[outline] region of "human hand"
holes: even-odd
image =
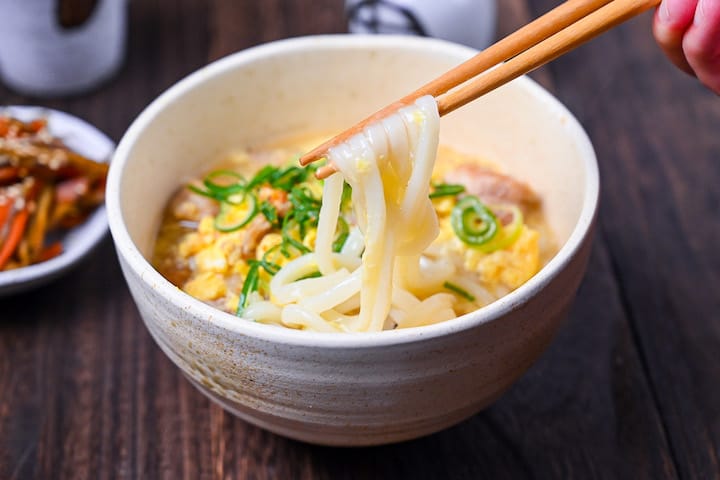
[[[716,93],[720,94],[720,0],[663,0],[655,14],[653,26],[653,31],[657,41],[666,54],[675,65],[684,71],[695,76],[705,85]]]

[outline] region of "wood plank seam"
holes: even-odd
[[[636,323],[636,319],[628,298],[626,288],[619,269],[618,260],[602,224],[599,220],[596,233],[605,245],[609,261],[610,270],[617,284],[618,289],[617,293],[620,304],[626,316],[632,340],[639,358],[643,374],[660,421],[665,441],[668,447],[672,462],[675,475],[679,479],[680,465],[677,456],[677,451],[673,444],[672,438],[659,399],[659,395],[650,373],[649,365],[647,355],[642,345],[638,328]]]

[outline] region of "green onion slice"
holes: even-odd
[[[249,270],[242,287],[239,299],[238,306],[236,313],[237,316],[242,316],[247,304],[250,293],[257,291],[259,280],[259,269],[260,263],[251,261]]]
[[[283,170],[279,170],[274,174],[273,174],[270,182],[272,186],[289,192],[294,186],[306,180],[307,179],[308,171],[304,168],[294,166],[290,166]]]
[[[430,199],[448,196],[455,196],[466,191],[464,185],[450,184],[437,184],[433,186],[433,191],[429,195]]]
[[[487,243],[496,236],[500,228],[500,224],[493,213],[475,196],[466,196],[459,201],[452,210],[451,217],[451,225],[456,235],[465,243],[473,247],[478,247]]]
[[[302,238],[302,225],[294,218],[289,216],[284,219],[281,231],[282,241],[281,251],[286,257],[290,258],[290,253],[287,246],[291,246],[301,253],[310,253],[311,251],[308,247],[298,240],[292,235],[292,230],[297,227],[300,235]]]
[[[243,195],[242,201],[238,203],[221,203],[221,209],[219,214],[215,217],[214,224],[215,229],[222,232],[230,232],[235,231],[247,225],[255,216],[258,212],[257,201],[254,195],[250,193]]]
[[[285,235],[287,225],[288,230],[296,224],[298,229],[300,238],[305,238],[308,228],[317,227],[321,204],[321,200],[313,196],[311,191],[306,187],[293,187],[290,192],[288,198],[293,207],[291,213],[284,219],[283,226],[283,231]],[[302,248],[295,245],[299,250],[304,251]],[[293,243],[290,239],[288,243]]]
[[[308,212],[319,215],[319,210],[321,206],[321,201],[319,198],[315,198],[307,186],[293,187],[288,198],[296,211],[297,210],[304,212]]]
[[[259,261],[250,261],[253,262],[257,262],[259,266],[263,268],[269,275],[273,276],[282,268],[278,264],[267,261],[263,256],[263,259]]]
[[[345,211],[349,206],[351,200],[352,194],[352,187],[345,181],[343,188],[341,199],[341,204],[340,211]]]
[[[266,165],[256,173],[254,177],[250,181],[247,186],[248,189],[251,189],[262,184],[269,180],[278,170],[278,168],[271,165]]]
[[[204,184],[208,191],[212,192],[222,197],[226,197],[235,193],[241,192],[246,190],[245,179],[241,174],[231,170],[216,170],[207,175],[203,181]]]
[[[269,202],[266,200],[261,202],[259,206],[260,211],[272,225],[276,223],[278,219],[278,213],[276,208]]]
[[[333,241],[332,248],[335,253],[339,253],[342,249],[349,236],[349,226],[346,220],[342,216],[338,216],[337,233],[335,240]]]
[[[318,271],[314,271],[310,273],[297,279],[297,281],[302,280],[322,277],[322,274]]]
[[[513,244],[520,236],[524,222],[524,217],[520,208],[514,205],[505,205],[492,208],[496,209],[506,209],[511,211],[513,216],[511,223],[503,226],[498,222],[500,228],[498,234],[490,241],[478,247],[481,251],[488,253],[505,248]]]
[[[218,201],[222,201],[221,197],[215,193],[207,190],[204,190],[194,185],[188,183],[187,188],[194,193],[211,198]]]
[[[471,302],[477,300],[474,296],[461,287],[453,283],[447,281],[443,283],[443,287],[462,297]]]
[[[262,258],[262,262],[266,264],[271,265],[279,270],[280,266],[275,262],[272,261],[271,258],[276,258],[280,259],[277,254],[281,254],[280,250],[283,244],[277,244],[266,251]],[[271,275],[275,274],[268,271]]]
[[[260,279],[260,268],[264,269],[269,275],[273,276],[280,270],[280,266],[272,262],[267,261],[266,258],[268,251],[262,260],[249,260],[248,263],[250,268],[243,284],[240,295],[236,315],[241,317],[244,310],[247,306],[248,299],[250,294],[259,290]]]

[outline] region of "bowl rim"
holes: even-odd
[[[29,290],[51,281],[70,270],[87,256],[104,238],[108,230],[108,222],[105,205],[100,203],[85,221],[70,230],[77,234],[71,248],[64,249],[63,253],[46,261],[7,271],[0,272],[0,296],[7,296]],[[115,147],[115,142],[96,126],[75,115],[48,107],[35,105],[12,105],[0,106],[0,113],[8,113],[23,119],[44,116],[48,119],[48,127],[51,131],[64,130],[72,131],[73,137],[66,143],[75,150],[86,150],[84,154],[99,162],[109,162]],[[96,147],[104,151],[105,158],[94,158],[100,152],[88,153],[88,148]],[[83,235],[77,235],[80,231]]]
[[[184,292],[163,277],[141,253],[131,238],[124,222],[121,207],[121,183],[125,164],[136,142],[145,128],[162,111],[185,94],[209,79],[261,59],[279,55],[289,55],[315,49],[332,50],[400,49],[428,51],[454,57],[461,61],[477,53],[475,49],[442,40],[407,36],[383,35],[353,35],[339,34],[300,37],[271,42],[240,51],[210,63],[177,82],[146,107],[128,128],[115,151],[108,177],[106,199],[110,228],[119,256],[124,259],[146,288],[154,289],[157,294],[199,319],[234,334],[285,345],[325,348],[362,348],[406,344],[459,333],[499,318],[518,308],[548,285],[572,260],[590,233],[596,216],[599,191],[599,174],[595,152],[587,134],[573,114],[557,99],[529,77],[524,76],[514,80],[551,109],[567,118],[565,126],[574,138],[586,171],[583,203],[578,220],[567,240],[549,262],[536,274],[517,289],[484,307],[454,319],[430,325],[385,331],[349,333],[345,332],[328,333],[296,330],[248,321],[239,321],[238,317],[210,306]]]

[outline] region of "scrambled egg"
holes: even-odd
[[[197,231],[188,233],[182,238],[177,250],[178,255],[192,267],[193,274],[181,287],[184,291],[197,298],[204,301],[213,301],[221,299],[229,294],[227,282],[228,278],[233,276],[244,277],[247,273],[248,265],[240,256],[240,247],[244,233],[240,231],[228,233],[219,232],[214,227],[212,216],[206,216],[199,222]]]
[[[538,232],[524,225],[519,237],[512,245],[504,249],[487,254],[475,249],[467,248],[464,257],[464,265],[466,269],[478,271],[482,282],[493,287],[503,285],[511,289],[515,289],[524,283],[539,270],[540,264],[538,241],[539,237]]]
[[[539,242],[539,232],[524,224],[517,240],[506,248],[489,253],[470,247],[457,238],[451,226],[449,212],[444,215],[440,213],[446,200],[434,201],[436,209],[440,215],[440,234],[433,244],[444,254],[454,258],[456,264],[462,265],[464,269],[477,272],[482,282],[490,289],[515,289],[524,283],[538,271],[541,264]]]
[[[179,206],[180,212],[199,219],[195,231],[185,231],[167,252],[172,264],[186,267],[187,275],[175,283],[190,295],[231,312],[236,311],[239,303],[239,293],[253,261],[266,260],[282,267],[292,260],[281,253],[279,247],[283,242],[283,236],[276,230],[263,230],[260,236],[256,235],[250,251],[242,250],[251,234],[251,225],[229,232],[218,231],[215,227],[215,219],[213,215],[198,216],[198,207],[191,202]],[[433,255],[450,257],[457,268],[476,273],[483,285],[489,290],[501,295],[520,286],[534,275],[541,268],[541,232],[525,223],[516,240],[505,248],[488,253],[468,245],[458,238],[451,225],[451,214],[457,200],[454,196],[434,198],[433,205],[438,215],[440,231],[430,248]],[[465,156],[441,147],[439,155],[442,159],[433,175],[433,183],[441,183],[445,172],[452,170],[467,161]],[[397,202],[401,188],[396,172],[383,168],[382,173],[387,179],[385,194],[387,202]],[[310,250],[314,250],[318,230],[309,227],[301,239],[298,231],[291,232],[292,237]],[[304,184],[315,197],[321,197],[322,185],[318,182]],[[260,270],[260,285],[267,285],[271,278],[267,272]],[[241,164],[248,160],[243,156],[238,154],[234,163]],[[470,301],[467,310],[474,308]],[[158,246],[165,239],[158,238]],[[546,234],[540,225],[543,238]],[[241,217],[248,212],[239,212]]]
[[[192,296],[204,301],[215,300],[225,295],[226,291],[226,286],[224,277],[220,274],[209,271],[196,273],[183,287],[183,290]]]
[[[249,269],[248,261],[242,257],[242,247],[248,234],[248,227],[230,233],[221,232],[215,229],[213,216],[206,216],[199,222],[197,230],[184,235],[177,248],[177,255],[191,267],[193,273],[181,287],[185,292],[203,301],[222,302],[220,306],[229,311],[236,311],[239,299],[237,294]],[[270,250],[279,246],[283,242],[280,233],[270,232],[262,236],[251,257],[261,261]],[[309,228],[303,238],[295,238],[312,251],[315,247],[317,232],[316,228]],[[277,249],[269,254],[268,260],[282,267],[292,259],[285,256]],[[270,276],[262,270],[261,279],[269,283]]]

